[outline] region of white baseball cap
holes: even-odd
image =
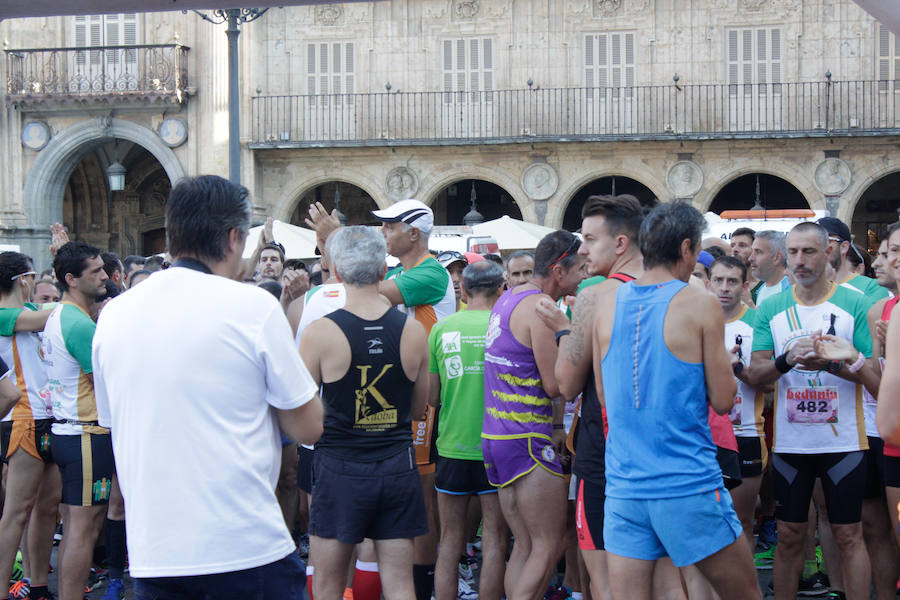
[[[419,200],[411,199],[407,199],[395,203],[385,209],[381,210],[372,211],[372,214],[381,221],[386,222],[403,222],[422,231],[423,233],[428,234],[432,231],[434,223],[433,211],[426,205]]]

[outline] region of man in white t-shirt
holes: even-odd
[[[181,181],[173,190],[166,205],[167,242],[175,264],[106,306],[95,333],[93,358],[99,420],[111,429],[120,485],[125,500],[131,576],[135,579],[136,598],[301,599],[305,575],[274,493],[282,455],[279,429],[294,440],[313,444],[321,434],[323,413],[316,385],[298,356],[282,306],[264,290],[236,283],[251,215],[247,190],[216,176],[205,176]],[[163,357],[164,367],[148,371],[146,365]]]
[[[752,244],[752,250],[749,260],[751,276],[763,283],[757,289],[754,301],[757,307],[766,299],[777,294],[790,287],[791,283],[789,278],[786,274],[786,235],[781,232],[770,230],[765,230],[757,233]]]

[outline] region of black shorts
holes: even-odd
[[[900,457],[897,457],[885,455],[883,456],[884,474],[884,480],[885,486],[890,487],[900,488]]]
[[[490,484],[487,478],[483,460],[468,460],[443,457],[439,456],[436,468],[435,489],[439,492],[452,495],[463,495],[496,493],[497,489]]]
[[[748,478],[761,476],[768,462],[768,451],[765,445],[765,441],[763,437],[736,437],[737,441],[740,460],[740,469],[742,478]]]
[[[313,483],[310,522],[310,534],[348,544],[358,544],[365,538],[380,540],[414,538],[428,532],[424,499],[413,448],[409,447],[386,459],[374,462],[363,462],[341,459],[319,448],[313,454]]]
[[[863,496],[865,499],[880,498],[885,496],[885,479],[884,452],[883,454],[884,443],[882,439],[878,437],[868,436],[869,450],[865,451],[866,457],[866,482]]]
[[[865,451],[859,450],[848,452],[813,454],[797,454],[775,453],[773,457],[773,493],[776,503],[776,518],[785,522],[807,523],[810,503],[816,478],[821,478],[829,520],[835,524],[848,524],[860,522],[863,496],[866,482],[866,462]]]
[[[62,480],[62,503],[74,506],[87,506],[108,504],[112,480],[115,470],[111,439],[111,435],[82,433],[74,435],[61,435],[51,434],[51,448],[54,460],[60,469]]]
[[[312,471],[314,450],[302,446],[299,446],[298,471],[298,488],[310,495],[312,491]]]
[[[604,550],[603,528],[605,496],[605,479],[598,483],[579,478],[577,491],[575,520],[578,545],[580,550]]]
[[[0,423],[0,462],[4,463],[8,463],[8,460],[6,456],[9,445],[10,438],[12,427],[12,421],[4,421]]]
[[[741,465],[739,455],[736,451],[721,447],[717,447],[717,458],[723,477],[723,484],[728,491],[739,486],[742,482]]]

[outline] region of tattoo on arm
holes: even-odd
[[[596,301],[593,294],[583,294],[583,296],[576,301],[571,328],[571,332],[567,341],[567,357],[571,365],[576,366],[580,364],[584,353],[585,339],[586,335],[585,330],[589,330],[593,320],[592,318]],[[587,339],[590,340],[590,334]]]

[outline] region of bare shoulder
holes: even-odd
[[[418,338],[427,339],[427,337],[424,326],[412,316],[407,316],[402,335],[403,337],[410,336],[414,338]]]
[[[301,345],[308,347],[320,347],[324,348],[332,344],[337,334],[342,338],[343,334],[339,327],[330,319],[323,317],[309,323],[303,331],[301,339]]]
[[[875,302],[869,309],[867,313],[867,317],[870,322],[880,320],[885,305],[890,298],[882,298]]]

